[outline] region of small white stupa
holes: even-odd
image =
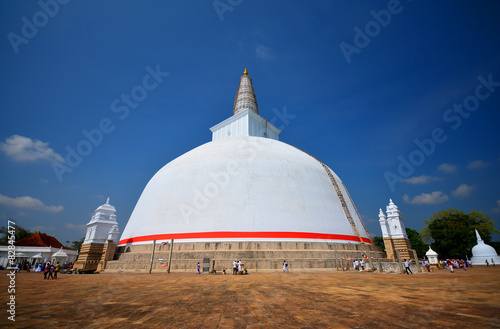
[[[109,204],[109,198],[108,196],[106,203],[100,206],[95,210],[93,215],[90,221],[87,225],[87,231],[85,239],[83,244],[96,243],[104,243],[108,240],[118,241],[119,231],[115,213],[116,213],[115,207]]]
[[[437,265],[438,263],[438,255],[434,250],[433,251],[429,245],[429,250],[427,251],[425,255],[427,256],[430,265]]]
[[[381,208],[379,211],[379,222],[381,227],[387,258],[391,258],[395,261],[397,261],[397,251],[399,251],[401,260],[406,259],[414,259],[414,254],[409,252],[413,249],[412,248],[407,235],[402,215],[398,207],[393,202],[391,198],[389,204],[386,208],[387,218]]]
[[[500,264],[500,257],[492,246],[485,244],[477,230],[475,230],[477,238],[477,244],[472,249],[472,265],[486,265],[486,260],[490,264]]]

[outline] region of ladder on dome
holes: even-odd
[[[345,214],[353,230],[359,239],[361,243],[364,243],[360,234],[356,226],[348,208],[345,200],[339,186],[331,172],[327,166],[321,161],[315,157],[308,153],[294,146],[292,146],[304,153],[310,156],[321,164],[325,170],[329,177],[334,187],[338,197],[340,201]],[[352,203],[356,211],[357,213],[357,210],[354,205],[354,203]],[[349,197],[350,199],[350,195],[348,193]],[[344,187],[345,189],[345,184]],[[366,232],[366,227],[365,230]],[[351,201],[352,202],[352,198]]]
[[[362,243],[364,243],[356,226],[348,208],[345,200],[339,186],[331,172],[327,166],[322,162],[317,159],[315,160],[319,161],[327,173],[336,191],[337,195],[339,198],[344,211],[347,218],[352,228],[359,239]]]
[[[358,217],[359,218],[361,219],[361,217],[359,214],[350,194],[345,186],[345,185],[342,181],[342,184],[349,197],[350,201],[354,208]],[[360,221],[368,237],[373,244],[373,242],[362,220]]]

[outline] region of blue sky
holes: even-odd
[[[211,139],[209,128],[232,115],[232,108],[240,77],[247,66],[257,95],[260,114],[283,128],[279,139],[314,155],[333,169],[344,181],[370,233],[380,235],[377,213],[392,199],[400,207],[407,227],[420,231],[426,219],[439,210],[453,208],[486,212],[500,226],[500,41],[499,3],[492,1],[445,1],[441,2],[401,1],[342,2],[338,1],[259,1],[235,0],[175,2],[171,1],[85,1],[0,1],[0,105],[0,225],[6,225],[9,218],[24,227],[53,234],[63,243],[80,239],[93,211],[109,197],[116,208],[121,232],[147,182],[164,164]],[[72,151],[82,159],[69,156]]]

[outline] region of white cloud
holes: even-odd
[[[497,205],[494,209],[493,207],[492,211],[493,213],[500,214],[500,200],[498,200],[496,201]]]
[[[403,197],[403,199],[406,203],[413,204],[424,204],[428,205],[439,204],[445,202],[449,200],[449,198],[447,195],[440,191],[435,191],[431,193],[423,193],[419,195],[415,196],[412,200],[406,193]]]
[[[437,177],[433,177],[425,175],[421,175],[421,176],[410,177],[410,178],[405,179],[405,182],[409,184],[417,185],[418,184],[427,184],[433,181],[436,181],[441,179]]]
[[[456,165],[451,164],[447,163],[442,163],[444,164],[439,165],[437,169],[442,172],[445,173],[450,174],[455,173],[457,172],[457,168]]]
[[[475,160],[468,164],[467,167],[468,169],[473,170],[482,169],[487,167],[491,165],[490,164],[481,160]]]
[[[272,57],[272,55],[271,48],[268,47],[260,44],[256,46],[255,50],[257,58],[264,59],[271,59]]]
[[[52,149],[48,147],[48,142],[43,142],[39,140],[34,140],[30,138],[18,135],[12,135],[4,142],[0,143],[0,150],[4,151],[5,153],[15,161],[20,162],[31,162],[39,160],[55,161],[64,162],[63,157]]]
[[[456,188],[451,194],[456,197],[463,198],[464,198],[470,195],[471,193],[475,188],[474,186],[470,186],[466,184],[462,184]]]
[[[28,196],[19,197],[13,198],[0,194],[0,205],[11,207],[43,211],[57,213],[63,210],[63,206],[59,205],[60,206],[47,206],[41,201],[35,198]]]
[[[86,225],[77,225],[70,223],[66,223],[65,226],[68,229],[72,229],[81,231],[85,231],[86,229]]]

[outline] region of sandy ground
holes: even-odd
[[[486,268],[477,266],[466,271],[460,270],[451,273],[447,270],[409,275],[379,273],[322,271],[292,271],[286,274],[278,272],[251,272],[244,276],[222,275],[197,275],[193,273],[137,273],[127,272],[86,275],[59,275],[58,280],[43,280],[43,273],[17,273],[15,280],[16,322],[8,320],[9,283],[8,270],[0,271],[0,297],[3,307],[0,327],[25,328],[231,328],[461,328],[500,328],[500,266]]]

